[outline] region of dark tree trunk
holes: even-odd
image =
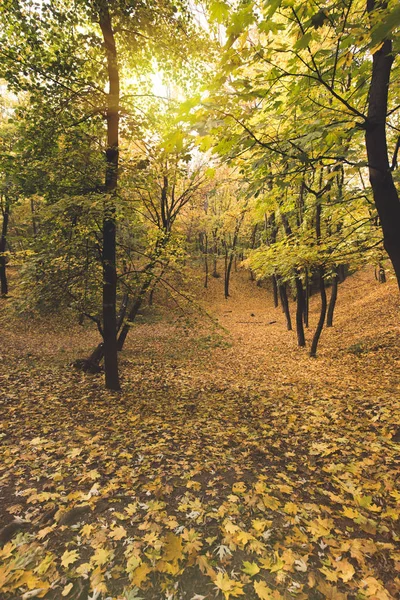
[[[118,337],[118,351],[122,350],[128,334],[130,328],[130,324],[134,321],[139,311],[144,299],[148,286],[145,288],[147,289],[143,291],[144,286],[142,286],[141,292],[134,302],[129,313],[128,317],[128,321],[124,324],[120,333]]]
[[[336,303],[338,291],[338,275],[337,268],[333,276],[332,284],[332,288],[331,295],[327,312],[327,327],[333,327],[333,319]]]
[[[228,260],[227,261],[225,273],[225,298],[229,298],[229,292],[230,276],[234,257],[235,256],[231,253]]]
[[[292,326],[289,306],[289,302],[287,294],[286,283],[282,283],[278,283],[279,288],[280,298],[283,311],[285,315],[287,326],[287,330],[290,331],[292,330]]]
[[[308,270],[306,267],[305,278],[305,292],[304,313],[304,324],[307,329],[309,326],[309,306],[310,290],[309,277]]]
[[[398,193],[393,180],[392,173],[389,163],[386,130],[387,108],[391,69],[394,58],[391,40],[387,39],[373,55],[372,76],[369,91],[368,111],[365,136],[369,170],[369,177],[373,192],[374,201],[379,217],[383,233],[384,246],[393,265],[399,287],[400,287],[400,204]],[[382,8],[382,3],[374,0],[367,0],[367,9],[370,13],[376,8]]]
[[[5,203],[3,211],[2,210],[3,216],[2,231],[0,241],[0,292],[3,297],[7,296],[8,292],[8,284],[6,266],[6,258],[5,254],[7,246],[7,236],[9,219],[10,211],[10,205],[7,199],[5,199]]]
[[[102,262],[103,266],[103,329],[105,378],[106,388],[114,390],[120,390],[118,367],[117,334],[116,298],[117,283],[116,262],[116,231],[115,208],[115,194],[118,182],[119,142],[119,74],[116,45],[107,0],[103,0],[99,6],[99,23],[102,31],[107,57],[107,65],[109,84],[109,91],[107,95],[107,138],[105,187],[107,196],[104,205]]]
[[[277,280],[275,275],[273,275],[271,279],[272,279],[273,295],[274,307],[277,308],[279,304],[278,291],[278,287]]]
[[[314,334],[310,351],[310,357],[316,357],[316,355],[318,344],[323,328],[326,316],[327,302],[326,292],[324,278],[324,269],[320,266],[319,273],[319,284],[321,301],[321,305],[320,316],[315,333]]]
[[[302,282],[298,274],[296,274],[295,280],[297,297],[296,320],[296,325],[298,344],[299,347],[304,347],[306,343],[305,340],[304,328],[303,324],[304,306],[305,305],[304,292]]]
[[[338,279],[339,283],[343,283],[345,280],[347,276],[347,272],[346,265],[342,264],[338,266]]]

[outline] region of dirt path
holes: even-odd
[[[400,495],[396,489],[399,411],[399,301],[394,283],[379,286],[366,271],[341,284],[334,329],[324,332],[318,359],[309,359],[307,350],[295,348],[295,333],[286,331],[282,314],[273,307],[264,290],[249,282],[243,273],[233,279],[231,299],[223,300],[221,281],[214,281],[202,300],[226,331],[214,330],[201,321],[194,326],[182,319],[139,323],[131,331],[128,347],[122,356],[123,394],[113,395],[102,390],[102,379],[73,372],[64,365],[86,353],[96,341],[95,333],[58,325],[50,332],[47,324],[6,322],[2,317],[1,393],[2,401],[1,507],[4,524],[19,515],[26,523],[0,553],[0,588],[5,599],[15,599],[36,589],[36,597],[82,599],[107,597],[145,600],[211,598],[390,599],[399,595],[398,514]],[[312,324],[316,321],[317,304],[313,305]]]

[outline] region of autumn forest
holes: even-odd
[[[400,4],[391,0],[1,0],[0,15],[0,600],[304,600],[394,600],[400,597],[400,370],[400,169]]]

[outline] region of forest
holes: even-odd
[[[400,597],[400,385],[399,370],[400,348],[400,3],[395,0],[1,0],[0,17],[0,600],[235,600],[394,600]]]

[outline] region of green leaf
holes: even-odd
[[[306,48],[309,44],[312,38],[312,34],[313,33],[309,32],[305,34],[295,43],[294,47],[295,49],[300,50]]]

